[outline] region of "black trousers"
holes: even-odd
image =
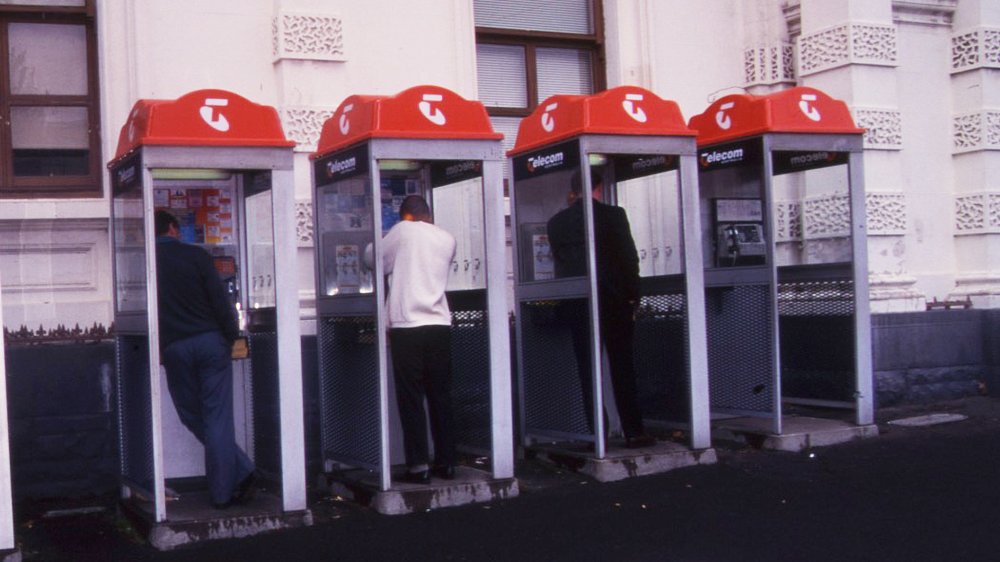
[[[434,465],[452,465],[456,462],[451,393],[452,382],[451,365],[451,326],[424,326],[412,328],[393,328],[389,333],[397,402],[403,431],[403,442],[407,466],[412,467],[430,463],[427,435],[427,422],[429,418],[434,447]],[[426,411],[424,406],[425,398],[427,405]]]
[[[626,302],[615,302],[601,302],[598,321],[601,341],[607,354],[610,370],[610,375],[616,406],[625,436],[629,438],[644,434],[644,427],[641,411],[636,397],[637,389],[634,362],[634,336],[635,326],[632,307]],[[570,327],[577,364],[588,427],[593,432],[593,393],[591,371],[591,353],[588,306],[586,299],[574,299],[562,302],[562,315]]]

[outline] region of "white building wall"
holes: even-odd
[[[955,70],[955,35],[972,30],[995,42],[1000,24],[1000,3],[995,0],[937,0],[919,3],[881,0],[604,0],[608,87],[635,83],[677,102],[686,118],[701,112],[718,96],[741,91],[762,93],[797,83],[818,87],[847,102],[860,125],[869,128],[865,158],[873,311],[922,310],[925,300],[977,295],[977,306],[996,306],[1000,291],[1000,220],[976,227],[977,201],[1000,200],[998,149],[1000,134],[1000,64],[984,46],[985,62]],[[314,149],[320,126],[345,97],[354,94],[393,94],[416,84],[438,84],[471,98],[477,96],[473,0],[142,0],[96,0],[104,162],[113,156],[120,127],[137,98],[173,98],[200,88],[222,88],[279,109],[289,137],[299,142],[296,166],[302,296],[307,308],[313,291],[309,154]],[[81,200],[5,201],[0,207],[0,264],[5,278],[4,311],[8,327],[111,324],[110,270],[107,197]],[[854,30],[874,30],[842,64],[802,70],[802,44],[831,28],[845,25]],[[959,117],[977,115],[982,141],[972,148],[955,149]],[[851,49],[855,45],[826,42],[826,49]]]

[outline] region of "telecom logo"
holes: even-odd
[[[445,176],[450,177],[467,172],[476,171],[478,163],[477,161],[467,161],[449,166],[445,169]]]
[[[326,164],[328,178],[338,174],[350,173],[356,169],[357,162],[356,157],[352,156],[343,160],[332,160]]]
[[[527,169],[529,173],[533,173],[537,170],[542,170],[554,168],[561,166],[565,159],[564,153],[560,151],[561,152],[527,158]]]
[[[729,150],[714,150],[700,154],[699,161],[701,167],[706,168],[713,164],[724,165],[735,163],[742,161],[744,157],[744,148],[738,148]]]
[[[833,162],[837,154],[824,151],[825,152],[817,152],[794,156],[789,159],[789,164],[792,166],[799,167],[808,165],[815,162]]]
[[[652,157],[640,159],[633,162],[631,165],[633,172],[640,172],[652,168],[656,168],[665,167],[672,163],[673,157],[665,155],[661,155]]]
[[[136,170],[134,166],[130,166],[119,170],[117,174],[117,180],[120,185],[124,185],[130,183],[134,180],[136,174]]]

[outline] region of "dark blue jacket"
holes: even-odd
[[[159,236],[156,240],[158,299],[158,311],[161,349],[178,340],[210,331],[220,331],[231,344],[239,336],[238,323],[235,310],[229,299],[222,282],[214,266],[212,257],[203,249],[168,236]]]

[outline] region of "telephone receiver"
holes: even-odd
[[[731,225],[725,228],[725,233],[727,241],[727,251],[730,256],[738,256],[740,251],[739,246],[739,238],[737,230],[734,226]]]
[[[446,124],[446,118],[442,111],[438,108],[432,107],[431,102],[439,102],[443,101],[443,96],[438,94],[424,94],[422,100],[418,103],[418,107],[423,116],[429,120],[433,124],[440,126]]]
[[[223,98],[206,98],[203,106],[198,110],[203,121],[214,129],[221,132],[226,132],[230,129],[230,124],[226,117],[220,111],[218,114],[214,108],[228,106],[228,100]]]

